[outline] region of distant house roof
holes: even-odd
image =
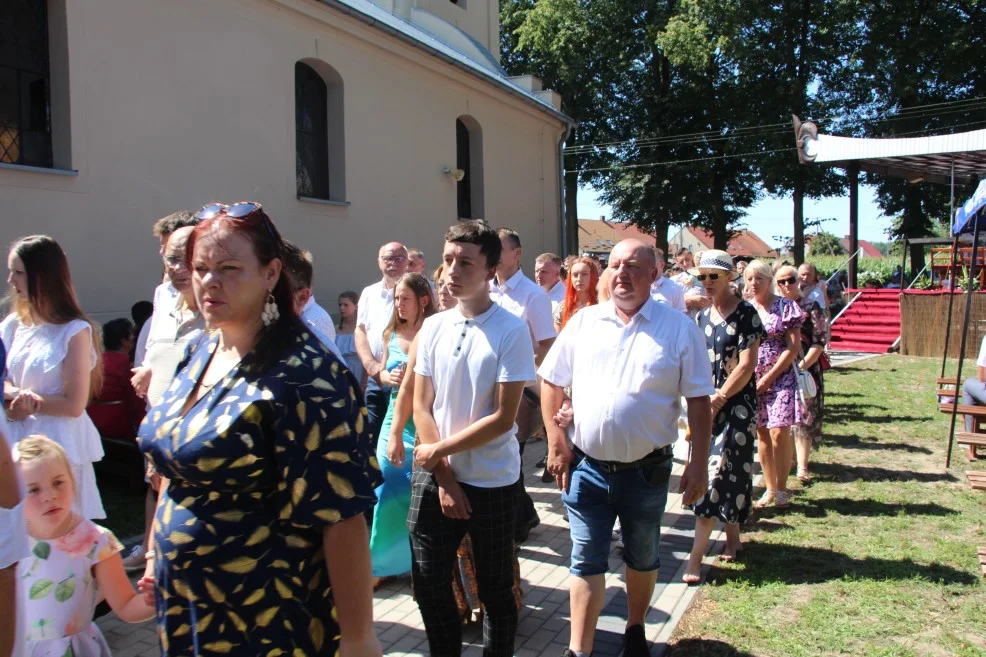
[[[609,253],[616,244],[622,240],[631,238],[638,239],[648,244],[655,244],[654,236],[644,232],[632,225],[623,223],[600,220],[578,219],[579,248],[581,253]]]
[[[515,96],[522,98],[530,104],[564,122],[569,124],[573,123],[572,119],[552,106],[549,101],[509,79],[504,71],[490,55],[482,54],[485,49],[463,31],[436,17],[428,17],[431,24],[444,23],[443,30],[458,30],[457,39],[464,43],[469,42],[470,54],[453,46],[446,39],[379,6],[370,0],[320,0],[325,4],[409,43],[471,74],[495,85]]]
[[[867,241],[863,240],[858,240],[858,245],[862,250],[862,257],[881,259],[885,257],[877,248]],[[850,238],[847,236],[839,240],[846,253],[849,253],[850,242]]]
[[[772,248],[754,233],[749,230],[742,230],[734,233],[727,246],[727,252],[733,256],[757,258],[774,258],[778,256],[778,252]],[[714,248],[713,234],[705,230],[690,226],[685,229],[708,249]]]

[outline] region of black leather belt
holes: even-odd
[[[631,462],[603,461],[592,457],[586,454],[576,446],[572,446],[575,454],[590,461],[600,469],[605,471],[611,473],[635,469],[664,462],[673,457],[673,449],[672,444],[656,449],[641,459]]]

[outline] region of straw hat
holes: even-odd
[[[731,273],[732,280],[736,280],[740,275],[735,271],[732,257],[726,251],[712,249],[704,251],[701,255],[699,263],[694,267],[689,269],[688,272],[693,275],[698,275],[702,269],[709,270],[719,270]]]

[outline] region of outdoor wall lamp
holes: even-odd
[[[461,169],[450,169],[449,167],[445,167],[442,169],[442,173],[450,177],[457,182],[459,182],[463,180],[465,176],[465,171]]]

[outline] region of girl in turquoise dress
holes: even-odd
[[[406,523],[411,500],[411,460],[405,457],[413,451],[415,435],[414,421],[408,421],[400,435],[391,436],[389,441],[378,441],[376,456],[382,470],[384,482],[376,491],[378,503],[374,513],[370,543],[373,577],[378,578],[406,575],[411,569],[411,555],[409,537]],[[430,284],[420,274],[407,274],[399,280],[395,288],[394,308],[391,320],[383,333],[385,349],[385,367],[381,374],[381,382],[392,389],[390,402],[381,429],[381,436],[390,436],[395,412],[395,403],[406,368],[410,346],[424,319],[436,312]],[[389,450],[390,442],[403,442]]]

